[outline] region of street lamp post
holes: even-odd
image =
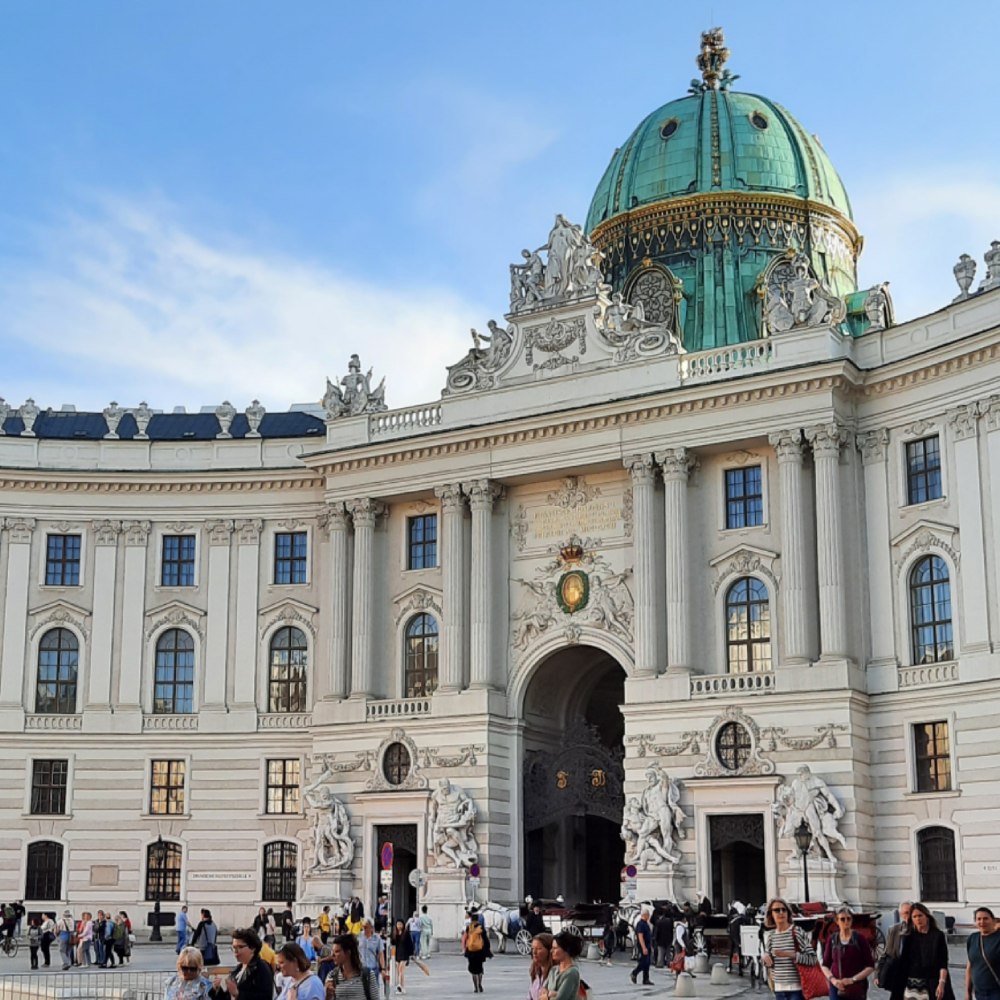
[[[803,819],[795,831],[794,836],[795,843],[801,854],[802,859],[803,875],[804,902],[809,902],[809,893],[808,870],[807,856],[813,839],[812,832],[806,821]]]
[[[161,942],[162,938],[160,930],[160,916],[161,900],[163,892],[164,873],[166,850],[166,845],[160,835],[153,847],[152,853],[156,866],[156,877],[154,887],[154,907],[150,942]]]

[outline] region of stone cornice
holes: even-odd
[[[15,470],[0,470],[0,490],[88,493],[139,493],[150,494],[173,493],[213,493],[236,492],[250,493],[292,489],[321,491],[325,486],[325,480],[312,474],[290,476],[279,471],[273,479],[267,469],[254,469],[248,479],[216,480],[195,480],[190,478],[191,470],[184,470],[179,474],[186,478],[171,480],[122,480],[120,471],[110,469],[105,473],[92,473],[86,478],[77,478],[75,473],[64,474],[75,478],[63,478],[60,474],[49,471]],[[108,478],[90,478],[90,476],[103,476]]]

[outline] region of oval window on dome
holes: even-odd
[[[675,118],[671,118],[664,122],[660,128],[660,134],[662,139],[667,140],[676,132],[679,126],[679,120]]]
[[[752,125],[759,130],[766,130],[769,126],[769,121],[760,111],[754,111],[749,115],[749,119]]]

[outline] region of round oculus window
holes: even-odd
[[[677,130],[680,123],[676,118],[671,118],[664,122],[660,128],[660,137],[665,140],[670,138]]]
[[[769,126],[769,121],[763,114],[758,111],[754,111],[749,116],[750,121],[753,126],[759,130],[766,130]]]
[[[721,727],[716,735],[715,744],[716,756],[721,766],[728,771],[737,773],[749,760],[752,749],[752,741],[749,733],[744,726],[736,722],[728,722]]]
[[[411,769],[411,756],[406,746],[400,742],[396,742],[389,745],[384,754],[382,764],[383,775],[388,784],[395,786],[400,786],[406,781]]]

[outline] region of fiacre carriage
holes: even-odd
[[[581,903],[568,908],[562,900],[531,900],[531,905],[540,905],[541,916],[547,930],[554,934],[566,931],[588,939],[599,935],[605,923],[614,913],[610,904],[597,904]],[[497,953],[505,953],[508,941],[513,942],[518,954],[529,955],[532,937],[527,925],[529,904],[513,907],[487,901],[478,908],[487,931],[495,939]]]

